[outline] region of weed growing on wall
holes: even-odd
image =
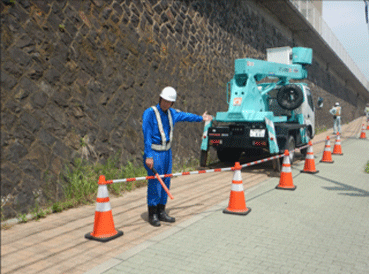
[[[105,164],[92,164],[80,158],[75,159],[74,165],[73,169],[66,167],[64,177],[66,182],[63,187],[63,191],[65,196],[65,201],[52,206],[55,212],[59,211],[66,206],[64,202],[68,202],[76,206],[83,204],[87,204],[95,201],[98,187],[98,180],[100,175],[104,175],[107,180],[118,179],[142,176],[146,176],[146,170],[142,167],[135,167],[133,163],[129,162],[124,166],[118,166],[119,156],[117,155],[108,159]],[[147,182],[128,182],[124,183],[120,183],[108,185],[109,193],[118,196],[126,191],[130,191],[135,188],[143,185]]]

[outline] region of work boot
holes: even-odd
[[[161,225],[158,217],[158,213],[157,208],[159,207],[155,206],[148,206],[149,218],[149,223],[153,226],[157,227]]]
[[[160,222],[161,221],[173,223],[175,222],[175,218],[173,217],[168,216],[166,212],[165,211],[165,205],[161,204],[158,204],[157,209],[158,207],[158,212]]]

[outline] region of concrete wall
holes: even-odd
[[[142,161],[143,141],[141,126],[143,110],[158,102],[158,95],[163,87],[170,85],[178,89],[178,101],[174,107],[186,111],[201,114],[206,110],[212,114],[226,110],[225,93],[226,84],[232,76],[234,59],[247,57],[265,59],[266,48],[299,44],[292,37],[288,30],[276,21],[271,14],[259,7],[253,1],[131,0],[31,1],[23,0],[8,5],[1,1],[1,135],[1,181],[2,215],[9,217],[28,212],[34,207],[36,196],[40,204],[46,203],[45,188],[54,193],[53,201],[62,198],[60,174],[65,166],[70,165],[75,157],[83,157],[93,162],[101,162],[118,153],[122,164],[132,161],[139,165]],[[331,126],[331,118],[328,114],[328,108],[337,100],[343,104],[344,116],[342,121],[347,122],[361,115],[359,101],[324,65],[324,61],[314,59],[307,82],[311,85],[314,97],[323,96],[326,100],[324,109],[318,111],[318,127]],[[174,135],[173,155],[175,163],[183,164],[198,158],[203,124],[178,124]]]

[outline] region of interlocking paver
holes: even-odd
[[[250,191],[246,191],[246,201],[253,209],[251,213],[245,217],[223,214],[221,205],[203,217],[193,222],[188,222],[188,226],[167,236],[131,257],[126,258],[113,269],[119,269],[124,272],[124,264],[136,264],[143,268],[135,269],[133,273],[151,273],[159,270],[150,258],[150,254],[166,263],[163,269],[172,269],[172,273],[191,273],[194,268],[196,273],[365,273],[367,264],[365,260],[369,255],[367,248],[369,241],[367,237],[369,230],[369,187],[367,176],[363,171],[369,152],[369,146],[363,147],[354,139],[348,139],[343,144],[346,158],[335,158],[335,166],[316,164],[320,173],[313,175],[299,173],[303,166],[302,162],[293,167],[293,176],[297,189],[292,192],[275,190],[274,188],[278,183],[278,177],[269,179]],[[360,163],[360,167],[354,163]]]

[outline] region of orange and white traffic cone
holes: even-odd
[[[279,184],[276,188],[277,189],[291,190],[295,190],[297,188],[293,184],[292,172],[291,167],[290,159],[288,150],[285,150],[280,179]]]
[[[332,154],[335,155],[343,155],[341,147],[340,134],[337,132],[336,142],[335,143]]]
[[[367,126],[366,130],[369,130],[369,119],[367,122]]]
[[[110,202],[105,176],[101,175],[99,178],[98,186],[97,201],[95,215],[93,232],[86,234],[85,238],[103,242],[109,241],[123,235],[123,232],[115,229],[114,224]]]
[[[246,208],[245,195],[243,189],[243,184],[241,176],[241,168],[242,168],[239,162],[236,162],[234,168],[235,171],[234,176],[232,182],[230,197],[229,204],[227,208],[223,210],[223,213],[242,215],[247,215],[251,210],[251,208]]]
[[[322,160],[320,162],[330,163],[334,163],[334,161],[332,159],[330,147],[330,138],[328,135],[326,138],[326,142],[323,154]]]
[[[313,152],[313,148],[312,143],[310,140],[308,144],[309,145],[306,156],[304,168],[301,172],[305,173],[309,173],[314,174],[320,172],[316,170],[315,166],[315,162]]]
[[[362,126],[361,136],[360,134],[360,139],[366,139],[366,136],[364,124]]]

